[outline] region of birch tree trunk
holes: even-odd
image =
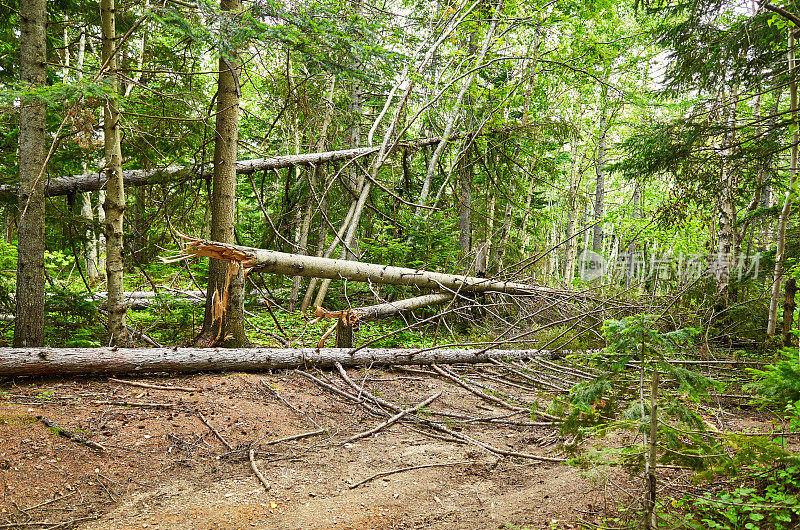
[[[314,210],[313,206],[316,187],[323,171],[321,165],[317,165],[312,168],[312,175],[309,181],[309,194],[302,223],[298,245],[298,253],[305,255],[308,254],[308,237]],[[316,144],[316,151],[323,151],[327,143],[327,131],[332,120],[333,108],[333,99],[336,81],[336,77],[334,75],[331,80],[331,84],[328,97],[326,101],[326,109],[321,131]],[[289,310],[294,311],[297,303],[301,282],[301,277],[297,275],[294,279],[289,302]],[[324,237],[319,244],[324,245]],[[320,222],[323,226],[326,223]]]
[[[561,296],[564,292],[548,288],[515,282],[433,272],[409,268],[300,255],[210,241],[191,240],[183,252],[188,255],[211,257],[240,263],[246,268],[268,273],[332,279],[348,279],[354,281],[367,281],[383,284],[414,286],[427,289],[473,292],[502,292],[510,294],[528,295]]]
[[[465,138],[465,150],[460,162],[458,207],[459,215],[459,242],[463,256],[468,256],[471,251],[472,243],[471,216],[472,202],[472,174],[473,168],[472,155],[474,148],[473,142],[471,138]]]
[[[106,262],[108,300],[109,329],[112,343],[120,347],[128,346],[128,333],[126,323],[126,307],[124,303],[123,282],[124,265],[123,244],[123,220],[125,208],[125,197],[122,170],[121,142],[119,121],[120,117],[116,97],[106,99],[104,113],[104,133],[105,163],[104,172],[107,178],[107,189],[104,207],[105,212]],[[107,68],[112,94],[118,93],[115,9],[114,0],[101,0],[102,36],[102,59]]]
[[[578,217],[578,194],[580,186],[580,179],[578,139],[576,135],[571,139],[572,163],[570,175],[570,186],[567,198],[568,219],[565,237],[566,242],[563,277],[565,283],[571,284],[574,279],[577,251],[577,243],[573,237],[576,232]]]
[[[594,220],[596,223],[593,228],[592,241],[592,249],[594,252],[601,253],[603,249],[603,225],[600,221],[604,215],[605,177],[606,153],[605,144],[607,129],[606,106],[607,90],[604,85],[599,123],[600,134],[597,147],[595,200],[594,209]]]
[[[792,144],[790,168],[791,173],[789,187],[786,194],[778,225],[777,245],[769,312],[767,332],[770,336],[774,336],[776,331],[778,309],[780,298],[780,287],[783,274],[785,255],[786,226],[791,209],[795,187],[797,183],[798,159],[798,144],[800,137],[798,130],[797,118],[798,100],[797,83],[793,81],[790,85],[790,106],[792,113]],[[796,69],[794,27],[789,27],[788,53],[789,73],[791,78]]]
[[[734,232],[735,214],[734,200],[735,180],[730,161],[730,145],[733,139],[733,129],[736,124],[736,112],[735,107],[737,99],[737,91],[733,89],[730,95],[730,104],[726,106],[726,125],[728,129],[723,138],[722,154],[725,158],[721,164],[720,185],[720,191],[717,199],[718,217],[718,235],[717,256],[715,262],[715,271],[717,282],[717,294],[727,304],[729,289],[732,252],[735,244],[735,236]]]
[[[236,169],[240,92],[239,75],[240,69],[238,52],[229,50],[227,55],[221,55],[219,62],[218,90],[214,150],[214,173],[212,178],[211,223],[211,238],[226,243],[234,242]],[[249,344],[244,331],[244,319],[242,299],[244,294],[243,281],[239,281],[239,266],[226,261],[211,259],[209,263],[209,272],[207,298],[205,307],[203,328],[195,342],[199,345],[214,345],[226,340],[226,345],[239,346]],[[220,5],[224,15],[229,17],[232,24],[236,14],[242,10],[241,0],[221,0]]]
[[[35,98],[29,98],[22,101],[20,108],[19,166],[20,180],[18,199],[18,243],[16,316],[13,341],[14,346],[39,346],[44,344],[44,293],[45,179],[47,153],[46,148],[46,102]],[[21,57],[21,79],[31,90],[46,85],[46,33],[47,17],[45,0],[21,0],[20,6],[21,31],[20,35]]]

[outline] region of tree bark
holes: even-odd
[[[204,371],[260,371],[314,366],[322,368],[334,367],[336,361],[345,366],[475,363],[488,362],[490,358],[521,359],[538,357],[561,358],[561,352],[556,350],[515,350],[445,349],[423,351],[419,349],[362,349],[353,353],[352,349],[326,348],[269,349],[265,348],[232,349],[202,348],[0,348],[0,377],[27,376],[55,376],[161,372],[173,372],[186,373]]]
[[[769,336],[774,336],[776,331],[778,308],[785,255],[786,226],[791,210],[795,187],[797,183],[798,145],[800,138],[796,117],[798,106],[798,100],[797,83],[793,81],[790,85],[790,107],[792,111],[792,121],[793,137],[791,155],[791,173],[789,187],[786,192],[784,204],[779,219],[774,273],[773,274],[767,332]],[[790,77],[796,69],[795,56],[795,47],[794,28],[789,27],[788,60]]]
[[[106,265],[108,300],[109,330],[113,344],[124,348],[128,342],[128,333],[125,321],[126,309],[123,298],[124,249],[123,242],[123,220],[125,208],[125,197],[122,170],[121,142],[117,101],[115,97],[106,99],[104,113],[104,136],[105,162],[104,173],[107,180],[105,204]],[[118,89],[117,74],[115,10],[114,0],[101,0],[102,36],[102,62],[106,65],[112,94],[116,94]]]
[[[229,50],[227,54],[220,57],[218,84],[214,150],[214,170],[212,180],[211,221],[211,238],[222,243],[234,243],[236,192],[236,168],[239,116],[240,82],[240,64],[238,52]],[[196,340],[196,344],[211,346],[227,340],[230,332],[230,346],[243,346],[249,343],[244,331],[243,296],[244,283],[238,264],[212,258],[209,263],[208,289],[202,330]],[[243,9],[241,0],[221,0],[220,5],[223,15],[236,14]]]
[[[268,250],[216,242],[193,240],[183,252],[188,255],[211,257],[238,262],[246,268],[268,273],[332,279],[348,279],[352,281],[369,281],[382,284],[413,286],[428,289],[474,292],[500,292],[519,295],[562,295],[564,292],[544,287],[514,282],[425,271],[407,268],[284,253]]]
[[[604,215],[605,180],[606,151],[605,146],[606,134],[607,130],[606,107],[605,101],[601,101],[602,107],[599,122],[600,135],[598,140],[596,166],[596,178],[594,216],[595,226],[593,227],[592,242],[592,250],[597,253],[602,253],[603,245],[603,228],[601,220]],[[608,90],[604,88],[604,100]]]
[[[46,102],[37,98],[23,99],[20,109],[19,167],[20,175],[19,195],[17,285],[16,316],[13,341],[14,346],[39,346],[44,344],[44,267],[45,203],[44,194],[46,165]],[[43,87],[46,83],[46,33],[47,17],[45,0],[23,0],[20,4],[21,34],[21,80],[32,89]]]
[[[785,294],[783,310],[783,343],[785,347],[791,347],[793,343],[793,338],[791,334],[794,312],[797,306],[795,300],[797,289],[797,283],[795,278],[790,278],[785,285]]]
[[[473,169],[471,155],[474,151],[473,140],[470,138],[465,138],[465,147],[464,154],[461,158],[459,176],[459,195],[458,200],[459,222],[459,239],[462,255],[467,256],[470,254],[472,245],[472,235],[471,222]]]

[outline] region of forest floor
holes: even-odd
[[[198,389],[194,391],[144,388],[100,378],[52,379],[18,379],[0,384],[0,528],[84,528],[89,529],[178,528],[204,529],[217,528],[357,529],[378,528],[581,528],[597,524],[622,504],[638,502],[639,482],[620,470],[582,471],[566,464],[494,455],[476,446],[462,444],[406,423],[397,423],[369,437],[343,444],[349,437],[381,423],[360,405],[336,396],[293,370],[269,374],[233,373],[170,377],[166,375],[125,380]],[[451,382],[417,371],[349,369],[350,377],[373,394],[403,406],[412,406],[441,391],[424,416],[443,422],[451,429],[502,449],[560,458],[557,426],[513,424],[531,422],[527,413],[507,417],[504,423],[471,422],[451,416],[506,416],[509,410],[482,399]],[[769,431],[771,425],[754,412],[732,408],[724,413],[727,428]],[[674,469],[661,473],[666,493],[690,488],[688,475]],[[83,444],[44,424],[43,418],[104,447],[104,451]],[[520,397],[546,408],[550,394],[516,389]],[[267,492],[250,467],[249,448],[253,446],[255,464],[271,487]],[[376,474],[409,466],[436,466],[402,471],[352,486]],[[325,429],[323,433],[274,444],[270,441]],[[330,381],[345,389],[338,374],[327,372]]]

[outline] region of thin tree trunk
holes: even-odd
[[[121,348],[128,344],[128,333],[126,323],[126,307],[124,303],[124,294],[123,275],[124,271],[123,220],[125,208],[125,197],[123,180],[119,115],[116,97],[111,97],[105,101],[104,123],[105,165],[104,172],[107,178],[107,189],[104,207],[105,211],[106,261],[109,326],[112,343]],[[103,41],[102,54],[103,63],[107,64],[108,76],[112,95],[118,92],[117,72],[115,8],[114,0],[101,0],[101,9]]]
[[[564,283],[571,284],[574,278],[577,250],[577,242],[572,237],[576,231],[578,216],[578,194],[580,186],[579,178],[579,154],[577,142],[577,137],[572,137],[572,166],[571,171],[570,186],[567,198],[568,221],[565,236],[566,243],[564,265]]]
[[[627,254],[625,273],[625,288],[626,290],[630,288],[637,273],[636,252],[636,245],[635,241],[631,240],[628,245]],[[638,182],[637,182],[634,189],[632,201],[633,205],[633,218],[638,218],[639,216],[640,191]]]
[[[471,223],[473,167],[472,154],[474,151],[474,144],[472,138],[468,137],[464,139],[465,145],[465,150],[460,162],[459,181],[459,196],[458,200],[459,222],[459,242],[463,256],[468,256],[471,251],[472,243],[472,234]]]
[[[316,187],[322,172],[322,165],[317,165],[311,170],[312,174],[309,184],[309,194],[305,210],[298,243],[298,253],[305,255],[308,254],[308,237],[312,219],[314,212],[313,206]],[[316,144],[316,151],[323,151],[327,143],[327,131],[332,120],[333,106],[333,98],[335,89],[336,77],[332,77],[328,98],[326,101],[326,109],[321,131]],[[289,306],[290,312],[295,310],[301,284],[301,276],[296,276],[293,281],[292,291],[290,295]],[[324,245],[324,238],[322,240]]]
[[[800,140],[796,118],[798,103],[797,83],[793,81],[790,85],[790,103],[793,120],[792,130],[793,128],[791,159],[791,174],[789,187],[786,193],[784,204],[779,218],[775,264],[770,302],[767,332],[770,336],[774,336],[776,331],[778,307],[780,295],[780,287],[783,274],[785,255],[786,226],[791,209],[795,186],[797,182],[798,144]],[[796,69],[794,28],[789,28],[788,60],[790,77]]]
[[[724,134],[722,154],[725,158],[721,163],[720,190],[718,198],[718,235],[717,256],[715,262],[715,270],[717,282],[717,294],[726,305],[729,297],[729,289],[732,251],[735,245],[734,225],[735,221],[734,195],[735,185],[734,174],[731,167],[731,161],[726,158],[730,155],[730,145],[734,139],[732,130],[736,123],[735,103],[737,99],[737,92],[734,88],[730,95],[731,104],[726,107],[726,126],[730,130]]]
[[[240,88],[239,79],[240,66],[238,53],[229,51],[228,56],[220,56],[214,150],[214,171],[212,183],[212,216],[211,229],[212,239],[227,243],[234,242],[237,144],[238,136]],[[199,345],[213,345],[224,341],[228,346],[241,346],[249,343],[244,333],[243,294],[243,281],[239,281],[239,267],[222,260],[210,259],[208,285],[203,328],[195,343]],[[225,16],[232,22],[242,8],[241,0],[221,0],[220,5]]]
[[[94,217],[92,205],[92,198],[90,192],[81,192],[77,194],[77,200],[79,207],[79,215],[86,221],[88,229],[85,232],[84,252],[85,268],[88,279],[90,283],[96,283],[98,276],[98,250],[97,239],[94,228]],[[75,77],[76,81],[80,81],[83,76],[83,68],[85,59],[86,39],[86,32],[82,30],[80,34],[76,59],[76,71]],[[85,160],[82,165],[83,173],[87,173],[87,165]],[[70,57],[67,52],[66,57]]]
[[[658,414],[657,407],[658,409],[659,374],[657,369],[654,366],[651,384],[651,395],[648,456],[645,465],[646,487],[645,511],[644,520],[644,529],[651,530],[657,528],[657,523],[655,511],[657,490],[656,470],[657,450]],[[644,361],[642,364],[642,370],[644,370]]]
[[[29,98],[22,101],[20,109],[19,165],[20,181],[18,200],[19,213],[18,224],[18,243],[16,316],[13,341],[14,346],[40,346],[44,344],[44,273],[45,200],[44,195],[46,166],[46,102],[35,98]],[[21,80],[32,89],[43,87],[46,83],[46,34],[47,16],[45,0],[21,0],[20,5],[21,31],[20,35],[21,55]]]
[[[104,230],[106,218],[105,209],[104,207],[106,194],[106,190],[99,190],[97,196],[97,217],[98,225],[103,228],[97,233],[97,269],[99,274],[104,276],[106,269],[106,239]]]
[[[604,215],[605,179],[606,152],[605,143],[607,130],[606,107],[605,101],[602,101],[599,123],[600,135],[598,140],[596,166],[596,182],[594,212],[594,219],[595,223],[592,236],[592,249],[594,252],[601,253],[603,248],[603,225],[601,221]],[[607,90],[604,86],[604,94],[603,99],[607,98]]]
[[[783,310],[783,343],[785,347],[791,347],[794,341],[791,332],[793,324],[793,316],[797,306],[795,300],[797,289],[797,283],[795,278],[791,278],[786,281],[785,290],[785,296]]]
[[[437,168],[437,163],[447,144],[447,140],[452,134],[458,114],[458,112],[450,112],[443,136],[444,140],[438,144],[429,162],[419,199],[419,204],[426,204],[427,198],[433,178]],[[479,52],[473,64],[477,66],[481,64],[494,38],[494,35],[502,9],[503,0],[498,0],[490,25]],[[477,73],[476,69],[465,80],[452,107],[454,109],[459,109],[467,91],[471,86]],[[416,213],[419,217],[423,211],[418,208]]]

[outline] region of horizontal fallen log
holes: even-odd
[[[346,160],[369,155],[378,151],[380,147],[364,147],[350,149],[292,155],[287,155],[239,161],[235,164],[237,173],[244,174],[262,170],[269,170],[304,165],[310,166],[332,161]],[[213,174],[213,162],[202,166],[176,166],[150,170],[138,169],[123,171],[123,179],[125,187],[131,187],[149,185],[165,182],[205,177]],[[45,185],[46,196],[70,195],[77,192],[94,191],[105,187],[107,179],[106,173],[89,173],[85,174],[49,178]],[[19,187],[12,185],[0,185],[0,198],[7,200],[15,200]],[[434,137],[403,144],[409,147],[416,148],[439,143],[442,138]]]
[[[515,282],[494,280],[489,278],[483,278],[448,274],[408,268],[279,252],[270,250],[199,240],[183,236],[191,241],[182,252],[190,256],[201,256],[228,261],[237,261],[246,268],[268,273],[330,279],[344,279],[382,284],[414,286],[426,289],[457,291],[468,293],[477,292],[499,292],[517,295],[548,295],[569,296],[569,293],[550,288]]]
[[[362,349],[353,353],[351,348],[258,348],[236,349],[212,348],[176,348],[0,348],[0,376],[47,376],[160,372],[237,371],[257,371],[314,366],[324,368],[333,367],[337,362],[345,366],[474,363],[486,363],[492,358],[519,359],[538,357],[557,358],[563,356],[559,350],[445,349],[426,350],[414,349]]]

